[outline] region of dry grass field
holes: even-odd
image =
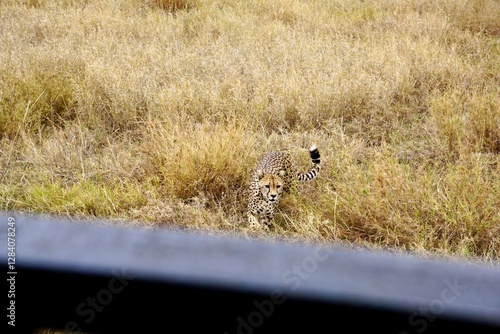
[[[417,252],[498,260],[500,256],[500,8],[499,0],[275,0],[155,0],[1,0],[0,9],[0,209],[78,217],[100,217],[151,228],[169,227],[245,236],[328,243],[344,243]],[[270,149],[288,150],[302,169],[310,167],[307,146],[315,142],[322,153],[322,170],[318,180],[302,185],[297,192],[283,199],[272,231],[251,231],[245,218],[246,194],[253,168]]]

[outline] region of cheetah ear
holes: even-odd
[[[281,177],[285,176],[285,172],[286,174],[285,170],[280,170],[278,173],[279,176]]]
[[[260,169],[259,169],[255,172],[257,172],[257,175],[260,180],[264,175],[263,171]]]

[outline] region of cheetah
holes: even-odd
[[[291,160],[291,156],[285,152],[270,152],[260,163],[254,172],[250,187],[248,207],[247,213],[249,225],[254,228],[263,226],[268,229],[279,200],[283,192],[290,192],[294,187],[297,181],[303,182],[312,180],[316,178],[320,170],[320,154],[318,148],[313,144],[309,149],[309,153],[313,164],[312,168],[306,173],[298,172]],[[258,218],[260,218],[261,226]]]

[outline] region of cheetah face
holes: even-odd
[[[283,188],[283,181],[282,176],[284,175],[284,171],[279,171],[278,175],[274,174],[268,174],[258,171],[259,179],[259,188],[265,200],[271,203],[276,202],[279,198]]]

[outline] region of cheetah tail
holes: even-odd
[[[313,165],[313,166],[309,172],[305,173],[299,173],[298,176],[298,180],[301,181],[309,181],[314,179],[317,177],[320,170],[320,165],[321,157],[318,148],[314,145],[313,145],[309,148],[309,152]]]

